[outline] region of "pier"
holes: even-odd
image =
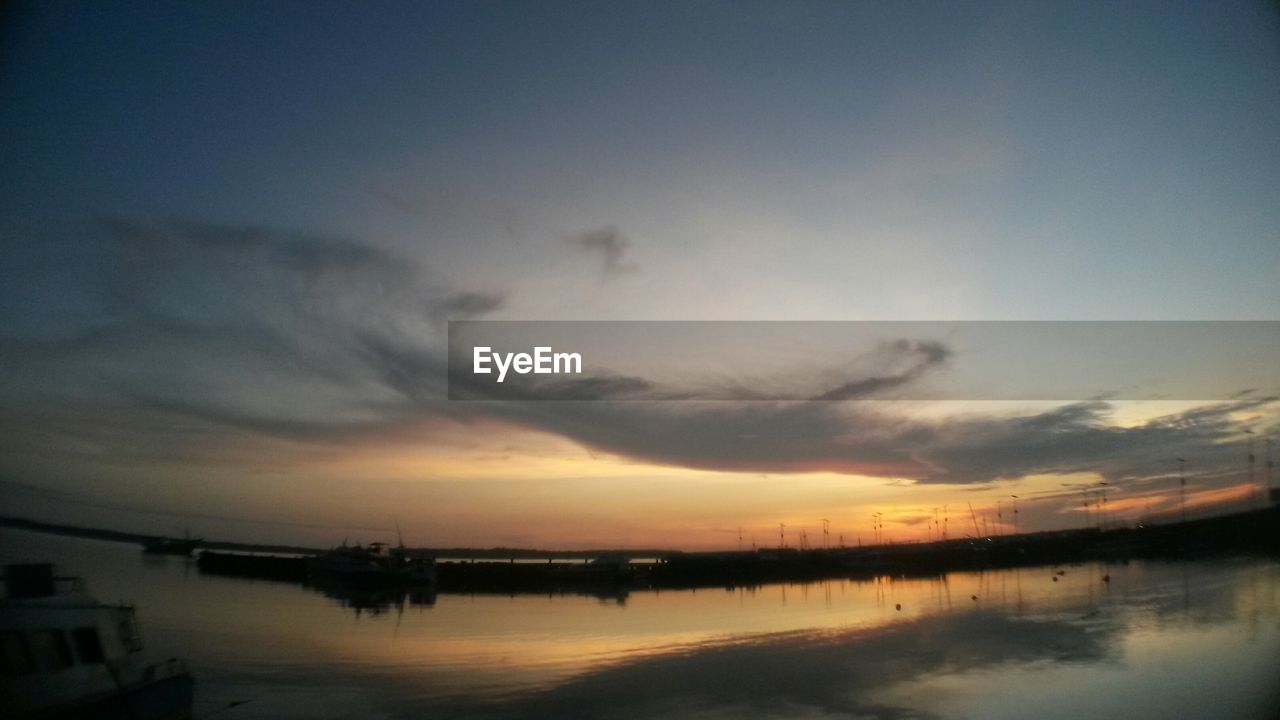
[[[437,577],[434,590],[443,593],[578,593],[605,595],[633,589],[668,589],[757,586],[770,583],[815,581],[834,578],[929,577],[956,571],[1143,559],[1179,559],[1239,553],[1280,555],[1280,508],[1271,508],[1174,524],[1106,530],[1092,528],[991,537],[972,537],[927,543],[888,544],[863,547],[801,550],[789,548],[748,551],[648,553],[651,559],[633,563],[624,552],[601,553],[595,560],[531,562],[526,557],[446,559],[450,551],[423,549],[406,550],[415,557],[436,559]],[[306,558],[300,555],[273,555],[205,550],[196,562],[203,573],[291,582],[308,582]]]

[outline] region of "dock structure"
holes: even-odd
[[[440,593],[580,593],[605,596],[630,589],[758,586],[767,583],[892,576],[935,576],[954,571],[1007,568],[1089,561],[1199,557],[1240,552],[1280,554],[1280,505],[1247,512],[1174,524],[1103,530],[1096,527],[1051,532],[948,539],[928,543],[808,548],[789,547],[717,552],[669,552],[639,563],[619,553],[605,553],[580,562],[518,562],[513,558],[438,560],[433,590]],[[306,557],[204,551],[198,560],[200,571],[215,574],[304,583],[316,581],[308,574]]]
[[[198,556],[197,565],[201,572],[218,575],[290,582],[305,582],[308,576],[305,557],[213,551],[206,550]]]

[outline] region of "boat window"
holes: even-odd
[[[90,626],[77,628],[73,632],[73,640],[75,645],[77,657],[82,664],[91,664],[104,662],[104,651],[96,628]]]
[[[18,675],[30,673],[35,671],[35,666],[29,651],[20,632],[13,631],[0,631],[0,675]]]
[[[64,633],[60,630],[54,629],[34,631],[29,637],[29,647],[37,665],[42,671],[54,671],[68,667],[73,664],[70,648]]]

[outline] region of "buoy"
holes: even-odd
[[[971,595],[971,599],[974,601],[976,601],[978,600],[978,596],[974,595]]]
[[[1052,579],[1053,582],[1058,582],[1058,577],[1056,576],[1055,575]]]
[[[1102,581],[1105,583],[1109,583],[1111,578],[1110,578],[1109,574],[1102,576]]]
[[[902,606],[900,603],[895,605],[895,608],[897,611],[901,611],[902,607]]]

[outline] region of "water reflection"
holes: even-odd
[[[1096,632],[1084,624],[1052,619],[1016,619],[993,609],[970,612],[960,621],[949,615],[925,615],[908,621],[867,629],[818,633],[804,632],[712,644],[687,652],[671,653],[586,674],[552,689],[487,707],[486,717],[556,717],[558,709],[575,708],[585,717],[699,717],[713,715],[750,717],[896,717],[909,714],[909,707],[887,704],[877,698],[878,691],[912,678],[1012,663],[1097,661],[1105,657],[1113,629]]]
[[[406,608],[429,608],[436,603],[436,592],[430,587],[371,587],[332,581],[309,586],[357,615],[366,614],[375,616],[393,611],[402,614]]]
[[[200,575],[179,558],[153,563],[129,546],[5,531],[0,536],[4,560],[51,559],[86,578],[102,599],[131,599],[137,604],[149,645],[157,654],[187,657],[197,676],[197,710],[220,717],[612,717],[978,717],[1271,717],[1280,651],[1280,564],[1270,560],[1068,566],[951,574],[930,578],[841,581],[720,590],[636,591],[624,598],[571,595],[383,595]]]

